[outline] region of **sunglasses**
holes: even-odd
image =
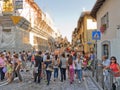
[[[113,57],[111,60],[115,60]]]

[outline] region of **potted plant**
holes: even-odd
[[[102,24],[104,25],[101,25],[100,30],[101,33],[104,33],[106,29],[106,24]]]

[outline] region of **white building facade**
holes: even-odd
[[[107,55],[109,59],[112,55],[113,56],[117,57],[119,64],[120,62],[120,39],[119,41],[120,37],[120,19],[119,6],[120,0],[97,0],[96,3],[93,8],[91,12],[92,16],[96,18],[97,22],[97,27],[99,31],[100,29],[101,33],[101,40],[98,41],[97,46],[98,46],[97,48],[97,52],[98,54],[97,55],[98,59],[101,59],[102,55]]]
[[[30,50],[43,50],[54,49],[54,42],[56,30],[54,30],[53,26],[55,26],[50,23],[51,21],[51,19],[50,18],[46,16],[46,14],[42,12],[42,11],[39,7],[34,1],[35,0],[21,0],[22,6],[22,8],[18,9],[16,9],[14,0],[8,0],[8,2],[6,2],[3,0],[1,1],[0,2],[0,8],[1,12],[0,13],[0,50],[8,50],[13,51]],[[7,8],[7,4],[10,3],[11,3],[11,8],[8,6]]]

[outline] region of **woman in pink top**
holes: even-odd
[[[116,57],[113,56],[110,58],[111,62],[109,67],[113,73],[113,77],[114,75],[113,79],[112,90],[116,90],[116,88],[119,84],[120,86],[120,81],[119,83],[120,77],[120,67],[118,63],[117,64],[117,60]]]
[[[1,76],[0,80],[2,81],[4,79],[5,73],[3,72],[4,64],[5,63],[4,60],[4,54],[1,54],[0,57],[0,76]]]
[[[113,73],[114,77],[120,77],[120,67],[118,63],[117,64],[117,60],[116,57],[112,56],[110,59],[111,61],[110,66],[109,66]]]

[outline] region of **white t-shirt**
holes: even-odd
[[[110,60],[108,59],[102,62],[103,66],[109,66],[110,64]],[[109,74],[108,70],[104,70],[103,73],[103,75],[108,75]]]
[[[43,55],[43,61],[45,61],[47,59],[47,55]]]
[[[62,65],[61,68],[66,68],[66,65],[67,59],[62,57],[61,58]]]
[[[76,68],[77,70],[82,69],[82,60],[79,61],[79,63],[77,58],[75,62],[76,64]]]

